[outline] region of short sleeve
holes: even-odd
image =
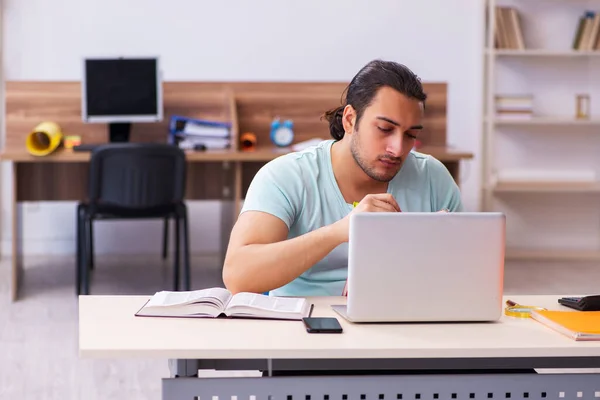
[[[241,213],[248,211],[259,211],[267,213],[279,218],[287,225],[288,229],[293,225],[300,207],[302,197],[302,183],[300,171],[298,166],[293,158],[288,156],[282,156],[265,164],[254,176],[249,187],[242,206]]]
[[[445,209],[452,212],[462,212],[464,207],[462,203],[460,190],[454,179],[444,164],[435,158],[431,157],[428,162],[430,181],[434,203],[435,212]]]

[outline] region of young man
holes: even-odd
[[[411,151],[419,135],[426,97],[419,79],[406,67],[397,63],[374,60],[361,69],[348,86],[346,104],[326,114],[333,139],[308,149],[282,156],[266,164],[255,176],[250,186],[240,215],[232,231],[223,270],[224,283],[230,291],[270,292],[280,296],[308,296],[341,295],[347,278],[349,214],[364,212],[413,212],[462,211],[459,189],[443,163],[430,156]]]

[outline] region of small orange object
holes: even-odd
[[[255,134],[251,132],[244,132],[240,137],[240,142],[241,150],[244,151],[252,151],[256,149],[256,147],[257,139]]]
[[[70,149],[81,144],[81,136],[69,135],[71,136],[65,136],[63,140],[63,144],[65,148]]]

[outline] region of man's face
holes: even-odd
[[[417,137],[422,128],[420,124],[423,112],[422,103],[415,99],[411,99],[389,87],[382,87],[378,92],[369,106],[365,109],[357,127],[354,123],[356,114],[352,108],[348,106],[344,116],[344,124],[349,123],[352,132],[350,146],[353,157],[362,170],[371,178],[380,182],[389,182],[399,171],[407,155],[414,146]]]

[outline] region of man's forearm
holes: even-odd
[[[255,292],[264,292],[280,287],[290,282],[310,268],[343,242],[335,232],[334,226],[330,225],[291,239],[269,244],[251,244],[239,248],[229,254],[225,262],[224,274],[223,279],[228,289],[235,293],[244,291]]]

